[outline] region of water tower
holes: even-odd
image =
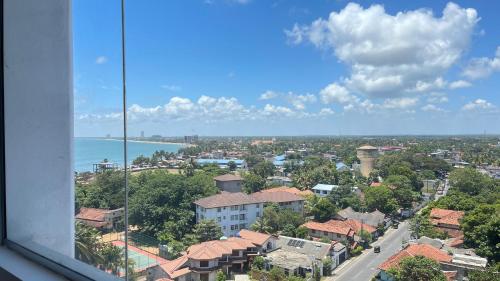
[[[371,172],[372,171],[374,166],[374,162],[378,155],[378,150],[377,148],[372,146],[367,145],[357,148],[357,156],[360,160],[361,162],[361,167],[360,169],[361,173],[364,177],[368,177]]]

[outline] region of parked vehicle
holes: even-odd
[[[381,251],[380,246],[375,246],[374,249],[374,253],[380,253],[380,249]]]

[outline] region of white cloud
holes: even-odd
[[[427,95],[427,102],[430,103],[445,103],[449,101],[447,96],[445,93],[437,92],[433,92]]]
[[[352,75],[344,80],[345,85],[353,91],[363,93],[373,97],[397,97],[407,92],[428,91],[442,87],[447,83],[441,78],[452,65],[454,65],[468,46],[474,28],[479,19],[474,9],[464,9],[453,3],[448,3],[443,11],[442,17],[435,17],[430,10],[422,9],[411,11],[400,12],[395,15],[387,14],[382,5],[373,5],[365,9],[356,3],[349,3],[345,8],[338,12],[332,12],[327,19],[317,19],[309,25],[302,26],[294,25],[292,29],[285,32],[290,43],[297,44],[307,41],[311,43],[319,49],[330,50],[344,63],[350,66]]]
[[[472,59],[462,72],[462,75],[470,79],[478,79],[487,77],[496,71],[500,71],[500,46],[498,46],[494,58],[490,59],[486,57],[476,58]]]
[[[260,95],[259,100],[267,100],[272,99],[278,97],[279,93],[276,92],[271,90],[268,90],[266,91]]]
[[[475,99],[477,100],[468,103],[463,106],[462,109],[463,110],[467,111],[480,110],[492,109],[496,107],[491,103],[483,99]]]
[[[422,111],[431,112],[445,112],[445,110],[433,104],[428,104],[422,107],[421,108]]]
[[[322,108],[318,114],[321,116],[326,116],[335,114],[334,113],[334,111],[332,109],[328,108]]]
[[[298,110],[303,110],[306,108],[306,104],[310,104],[316,102],[317,100],[316,96],[308,93],[309,94],[301,95],[297,95],[291,92],[289,92],[286,98],[287,99],[289,103],[291,103],[294,108]]]
[[[350,103],[357,103],[360,99],[355,96],[350,94],[348,90],[344,87],[339,85],[336,83],[332,83],[320,91],[320,97],[322,102],[326,104],[337,103],[343,104]]]
[[[182,87],[181,87],[177,85],[161,85],[161,88],[166,90],[169,91],[173,92],[177,92],[182,90]]]
[[[104,63],[108,62],[108,58],[105,56],[100,56],[96,58],[95,63],[98,64],[106,64]]]
[[[464,80],[456,80],[458,81],[454,81],[449,84],[449,88],[451,89],[455,89],[464,88],[472,86],[473,85],[469,82]]]
[[[382,108],[389,109],[406,109],[415,106],[418,102],[418,98],[412,98],[405,97],[401,98],[392,98],[384,100],[383,105],[382,103]]]

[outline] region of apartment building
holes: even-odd
[[[256,197],[239,192],[231,193],[225,191],[218,194],[200,199],[194,202],[196,206],[196,221],[199,222],[203,220],[214,220],[219,224],[224,235],[228,237],[236,236],[240,229],[246,229],[258,219],[262,214],[265,201]]]
[[[281,208],[285,208],[302,214],[304,210],[304,204],[305,200],[302,196],[288,192],[283,190],[273,191],[270,192],[266,190],[262,191],[251,194],[251,196],[260,201],[265,202],[265,204],[269,204],[273,203],[278,204]]]
[[[242,179],[239,175],[229,174],[225,174],[215,177],[214,176],[214,180],[216,185],[221,191],[234,192],[241,192],[242,190]]]
[[[103,230],[111,230],[117,228],[117,224],[124,218],[124,208],[114,209],[114,210],[91,208],[87,208],[81,207],[79,213],[75,216],[76,221],[78,221],[90,226]]]

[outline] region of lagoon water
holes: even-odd
[[[98,139],[92,138],[75,138],[75,143],[74,147],[75,159],[74,168],[76,172],[92,171],[93,164],[101,162],[105,157],[109,161],[117,164],[123,168],[123,141],[119,140]],[[127,143],[128,147],[128,159],[129,164],[137,157],[141,155],[149,157],[157,150],[164,150],[168,152],[177,152],[184,144],[155,143],[139,142],[130,141]]]

